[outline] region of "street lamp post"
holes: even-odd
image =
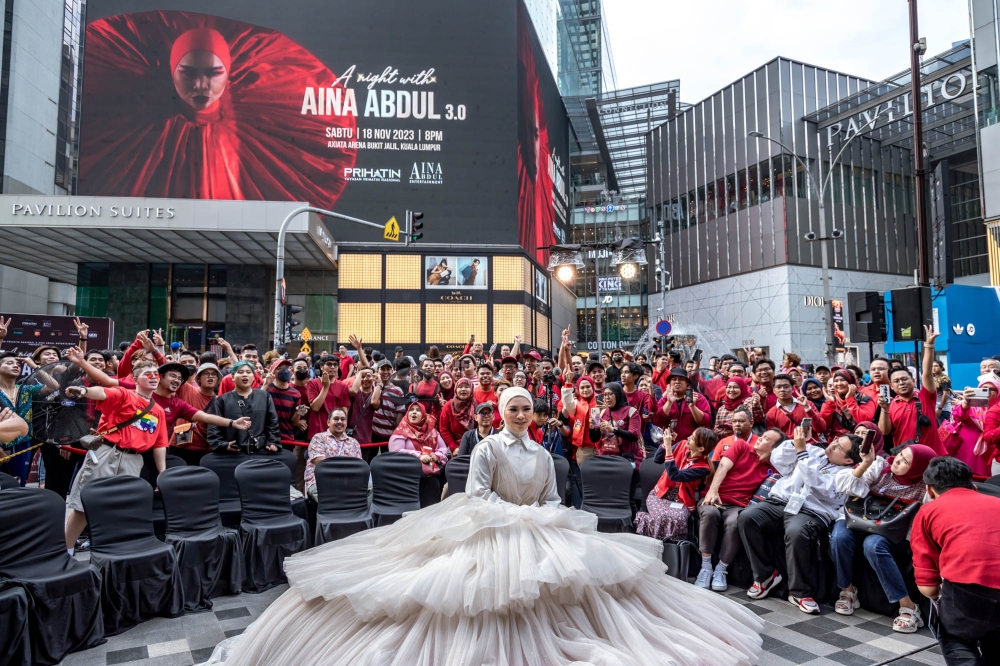
[[[821,241],[821,277],[823,284],[824,314],[826,333],[826,355],[828,362],[832,363],[834,354],[833,350],[832,329],[830,318],[830,307],[829,264],[827,241],[831,241],[842,236],[843,231],[834,229],[831,236],[827,236],[825,206],[825,191],[831,180],[835,166],[846,149],[859,133],[854,134],[846,141],[837,154],[831,161],[831,166],[826,178],[821,180],[821,186],[816,188],[810,169],[791,149],[781,142],[758,131],[751,131],[748,136],[754,138],[762,138],[776,144],[789,153],[802,167],[812,190],[817,190],[818,194],[819,220],[819,238],[812,232],[808,232],[804,238],[809,242]],[[817,167],[822,178],[822,164],[818,162]]]
[[[314,213],[327,217],[331,217],[383,230],[383,225],[351,217],[335,212],[313,207],[306,206],[294,209],[284,219],[279,229],[276,256],[276,276],[274,324],[273,339],[274,349],[282,343],[284,323],[284,310],[281,301],[282,284],[284,276],[285,237],[291,221],[297,216],[304,213]]]

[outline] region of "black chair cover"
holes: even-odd
[[[371,464],[371,473],[373,485],[372,511],[376,526],[391,524],[401,518],[403,512],[420,510],[420,481],[422,473],[421,463],[416,457],[401,453],[389,453],[377,455]]]
[[[298,461],[293,452],[280,447],[277,452],[271,452],[264,450],[259,451],[253,454],[254,458],[260,457],[265,459],[276,460],[288,466],[293,479],[296,477]],[[308,521],[308,511],[305,498],[295,498],[291,501],[292,511],[298,517]]]
[[[445,474],[448,487],[448,496],[464,493],[466,488],[470,467],[471,455],[462,455],[450,459],[445,466]]]
[[[351,457],[334,457],[321,461],[315,468],[318,502],[314,540],[316,546],[345,537],[372,527],[373,523],[368,494],[368,485],[370,473],[369,465],[363,460]]]
[[[557,492],[562,499],[564,504],[566,503],[567,493],[567,486],[570,469],[569,461],[562,455],[552,454],[556,478]]]
[[[155,538],[152,516],[152,488],[140,478],[129,476],[116,476],[93,481],[84,486],[81,492],[81,500],[86,513],[91,537],[91,563],[100,568],[103,576],[102,591],[102,604],[106,636],[115,635],[155,616],[175,617],[184,613],[184,600],[180,572],[173,548]]]
[[[641,508],[644,512],[646,508],[645,502],[649,494],[655,487],[665,468],[665,463],[654,463],[651,458],[647,458],[641,464],[639,468],[639,472],[641,491]]]
[[[0,472],[0,490],[20,487],[20,483],[17,479],[10,475],[2,472]]]
[[[27,594],[23,588],[16,584],[8,583],[0,580],[0,666],[30,666],[32,662],[31,658],[29,632],[29,602]]]
[[[307,522],[292,513],[289,491],[292,477],[287,467],[281,461],[255,457],[236,468],[235,475],[239,489],[242,508],[240,531],[244,555],[245,570],[243,592],[262,592],[286,581],[283,564],[285,558],[310,547],[310,534]]]
[[[220,481],[219,499],[220,513],[223,526],[238,529],[241,521],[241,507],[239,490],[235,475],[235,469],[241,464],[251,459],[251,456],[240,453],[209,453],[201,459],[200,465],[215,472]]]
[[[598,515],[598,532],[627,532],[632,530],[632,517],[630,499],[630,492],[633,469],[629,461],[619,456],[593,456],[585,461],[581,466],[583,493],[582,509]]]
[[[184,592],[185,612],[212,609],[211,596],[239,594],[244,576],[242,544],[237,531],[223,527],[219,511],[219,479],[211,470],[201,467],[183,467],[166,470],[158,476],[158,483],[166,514],[166,543],[172,545],[176,554]]]
[[[166,520],[162,501],[159,493],[154,493],[152,505],[152,510],[154,529],[154,533],[158,539],[163,540],[166,532]],[[157,476],[158,472],[151,451],[143,452],[143,467],[140,473],[140,477],[147,481],[151,487],[156,487]],[[166,461],[166,469],[177,467],[186,466],[186,461],[168,450]]]
[[[104,623],[101,605],[101,573],[95,565],[78,562],[67,553],[65,542],[65,502],[52,491],[29,488],[0,489],[0,578],[6,588],[19,583],[29,597],[28,614],[30,657],[33,664],[56,665],[70,652],[93,647],[104,642]]]

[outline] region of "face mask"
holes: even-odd
[[[289,369],[283,368],[276,373],[276,378],[280,381],[284,382],[288,382],[292,377],[292,373]]]
[[[301,381],[309,378],[310,374],[308,369],[300,369],[295,371],[295,378]]]
[[[197,367],[193,365],[187,365],[185,366],[189,372],[189,376],[193,376],[197,370]]]

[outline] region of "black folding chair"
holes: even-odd
[[[466,488],[470,467],[471,455],[462,455],[450,459],[445,466],[445,474],[448,487],[448,496],[464,493]]]
[[[155,536],[162,540],[166,530],[166,520],[160,494],[154,493],[152,504],[152,512]],[[155,489],[158,472],[151,450],[143,453],[143,466],[140,473],[140,477],[148,482]],[[166,469],[187,466],[186,461],[168,450],[166,457]]]
[[[552,456],[556,478],[557,491],[563,503],[567,505],[567,487],[570,470],[570,466],[568,460],[562,455],[553,453]]]
[[[29,628],[29,601],[28,596],[24,589],[18,585],[12,584],[8,587],[3,587],[4,583],[0,583],[0,651],[0,666],[31,666],[32,661],[30,649]]]
[[[283,565],[285,558],[310,547],[310,534],[307,521],[292,514],[289,491],[291,476],[288,467],[281,462],[260,457],[254,457],[236,468],[235,475],[239,490],[242,509],[240,532],[244,552],[245,572],[243,590],[247,592],[262,592],[286,581]]]
[[[373,487],[372,511],[376,526],[391,524],[401,518],[403,512],[420,510],[420,482],[422,471],[421,463],[416,457],[401,453],[389,453],[377,455],[371,464],[371,472]]]
[[[212,453],[206,454],[201,460],[200,465],[215,472],[220,481],[219,500],[220,516],[225,527],[238,528],[241,520],[241,506],[239,490],[235,475],[236,467],[252,458],[248,455],[241,453]]]
[[[159,475],[157,483],[161,493],[166,516],[166,542],[175,549],[184,592],[185,612],[212,609],[212,596],[237,594],[241,591],[244,573],[242,545],[238,532],[223,526],[219,511],[219,478],[210,469],[192,466],[166,470]]]
[[[639,468],[639,472],[641,492],[641,510],[646,511],[646,499],[661,477],[665,467],[665,463],[654,463],[651,458],[647,458],[641,464]]]
[[[593,512],[598,516],[598,531],[615,533],[632,531],[632,517],[630,499],[630,492],[633,469],[628,459],[617,456],[592,456],[581,465],[583,496],[582,510]]]
[[[334,457],[323,460],[315,466],[315,477],[318,499],[314,543],[318,545],[343,538],[372,527],[373,522],[368,492],[370,473],[369,465],[363,460],[351,457]]]
[[[19,481],[14,477],[6,473],[0,472],[0,490],[2,490],[20,487]]]
[[[91,562],[103,571],[102,603],[106,636],[115,635],[155,616],[176,617],[184,612],[183,588],[176,556],[172,547],[158,540],[154,533],[152,509],[153,489],[141,478],[130,476],[116,476],[93,481],[85,485],[81,492],[81,500],[87,515],[91,539]]]

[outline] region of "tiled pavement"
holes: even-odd
[[[820,616],[805,615],[787,602],[779,599],[767,599],[751,602],[742,589],[731,587],[728,593],[731,598],[749,608],[765,620],[763,666],[809,665],[814,666],[869,666],[935,643],[926,628],[909,635],[893,632],[891,618],[859,610],[852,616],[838,616],[830,605],[824,605]],[[185,615],[174,619],[158,618],[144,623],[90,650],[69,655],[62,663],[66,666],[110,666],[114,664],[148,664],[156,666],[187,666],[205,661],[216,644],[224,639],[241,633],[272,602],[286,590],[285,585],[260,594],[245,594],[215,599],[213,611]],[[943,666],[944,662],[938,647],[934,647],[893,662],[891,666]]]

